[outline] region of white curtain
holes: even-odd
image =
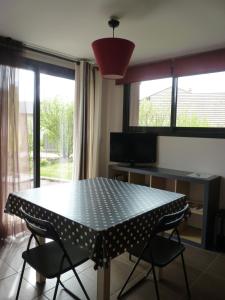
[[[96,67],[86,62],[83,61],[75,65],[75,80],[76,84],[75,95],[75,102],[74,135],[74,145],[73,149],[74,165],[74,179],[80,179],[93,178],[99,176],[99,154],[100,140],[101,118],[101,109],[102,87],[102,80]]]
[[[19,69],[10,66],[0,65],[0,237],[2,241],[7,235],[13,235],[24,230],[25,227],[20,218],[12,217],[4,213],[5,204],[9,193],[32,187],[31,186],[29,156],[27,120],[28,116],[25,110],[21,108],[21,104],[19,100]]]

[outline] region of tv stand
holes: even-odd
[[[127,166],[120,164],[111,164],[109,167],[109,177],[115,179],[148,186],[152,188],[157,188],[179,193],[185,194],[190,205],[192,214],[186,223],[180,229],[182,239],[189,243],[208,249],[213,249],[214,241],[215,215],[218,209],[219,204],[220,184],[220,177],[215,175],[183,171],[147,166]]]
[[[151,165],[150,164],[146,165],[145,165],[142,163],[138,163],[134,161],[132,161],[127,163],[123,163],[120,165],[125,167],[138,169],[141,168],[151,168]]]
[[[128,167],[132,167],[130,168],[136,167],[136,165],[134,161],[132,161],[128,163]]]

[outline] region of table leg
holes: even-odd
[[[46,278],[40,274],[41,273],[36,272],[36,282],[40,284],[45,282],[46,280]],[[39,237],[38,238],[40,244],[44,244],[45,242],[45,238]],[[37,241],[36,243],[35,241],[36,245],[38,245]]]
[[[97,300],[109,300],[110,298],[110,273],[111,265],[110,261],[107,268],[98,268],[97,273]]]

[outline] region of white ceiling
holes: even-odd
[[[112,36],[112,32],[107,23],[110,16],[115,15],[120,18],[121,25],[115,32],[116,36],[132,40],[136,45],[131,62],[131,64],[136,64],[166,58],[225,47],[225,0],[0,0],[0,35],[7,36],[27,43],[32,45],[77,58],[94,59],[90,43],[95,39]]]

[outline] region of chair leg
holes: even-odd
[[[18,300],[21,286],[24,272],[26,263],[25,259],[23,265],[20,278],[18,287],[16,296],[16,300]]]
[[[60,284],[63,288],[72,298],[78,300],[82,300],[77,296],[70,290],[61,282],[61,279],[59,283],[60,283]]]
[[[146,280],[147,279],[152,270],[152,265],[151,267],[147,272],[145,276]]]
[[[54,293],[53,300],[57,299],[56,298],[57,293],[60,280],[60,275],[59,277],[58,275],[57,280]]]
[[[88,300],[90,300],[90,299],[81,281],[75,269],[76,268],[73,268],[73,272],[81,287],[83,291],[83,292]]]
[[[141,259],[140,257],[139,257],[132,270],[126,281],[121,290],[118,296],[117,297],[118,300],[121,296],[127,284],[135,270]]]
[[[181,253],[182,262],[184,274],[186,286],[188,296],[189,300],[191,298],[191,294],[190,292],[188,280],[187,275],[185,263],[183,253]]]
[[[157,299],[157,300],[161,300],[160,299],[159,293],[157,280],[155,271],[155,267],[152,263],[152,269],[154,282],[155,288]]]

